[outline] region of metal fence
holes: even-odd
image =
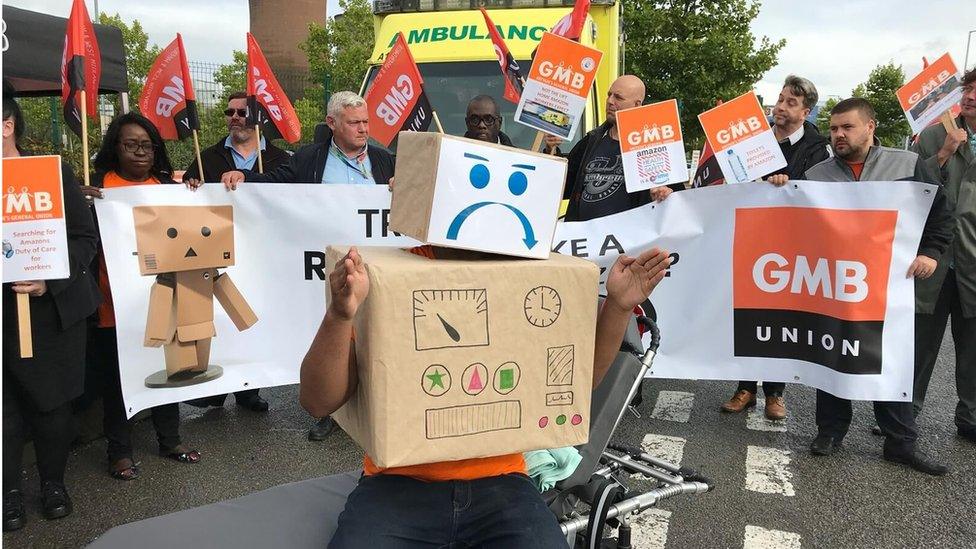
[[[189,61],[189,67],[197,100],[199,105],[206,108],[217,106],[222,102],[224,97],[236,91],[244,91],[245,76],[243,66],[237,70],[225,69],[228,65],[210,62]],[[297,71],[277,70],[274,75],[292,102],[304,96],[306,89],[316,83],[307,71]],[[240,82],[241,90],[229,90],[224,88],[228,78],[233,82]],[[217,75],[222,73],[225,78],[221,79]]]

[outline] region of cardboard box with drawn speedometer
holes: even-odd
[[[370,293],[355,318],[356,350],[359,367],[359,390],[332,416],[366,451],[380,468],[499,455],[585,443],[588,434],[599,268],[584,259],[554,254],[547,260],[500,258],[476,259],[431,259],[395,248],[360,248],[369,275]],[[333,265],[348,250],[329,246],[328,261]]]

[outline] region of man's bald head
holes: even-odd
[[[615,80],[611,85],[608,92],[606,107],[608,121],[615,124],[615,119],[616,111],[636,107],[641,105],[644,99],[646,92],[646,88],[643,82],[637,77],[633,75],[623,75]]]

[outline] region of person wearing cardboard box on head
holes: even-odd
[[[566,547],[557,523],[528,476],[521,452],[486,457],[380,468],[368,454],[365,458],[364,475],[349,498],[329,547],[401,547],[414,541],[438,546],[456,544],[475,547]],[[375,285],[372,274],[390,285],[379,264],[373,266],[368,258],[389,256],[393,253],[366,252],[366,258],[354,247],[339,260],[329,278],[329,303],[324,319],[301,366],[300,403],[314,417],[330,415],[364,390],[361,383],[371,383],[362,373],[367,356],[358,355],[356,349],[368,335],[361,331],[354,343],[354,320]],[[655,248],[635,258],[621,256],[609,271],[606,284],[607,296],[595,319],[592,373],[592,385],[597,386],[614,360],[635,305],[643,301],[663,278],[669,261],[667,252]],[[430,320],[433,331],[429,334],[416,328],[423,319],[414,319],[418,350],[463,342],[479,323],[456,319],[457,300],[453,298]],[[428,258],[467,253],[423,246],[412,251],[426,258],[399,259],[396,280],[423,279],[422,268],[435,269],[440,261],[457,264],[447,269],[475,276],[478,260],[453,261]],[[474,391],[512,391],[511,375],[475,381],[465,373],[454,378],[455,389],[462,385],[467,396],[455,390],[454,398],[469,399]],[[437,370],[427,376],[434,378],[427,394],[439,399],[452,384],[449,372]],[[474,313],[492,307],[494,316],[503,313],[506,296],[500,296],[488,285],[485,308],[474,307]],[[465,364],[481,357],[478,349],[451,349],[450,354]],[[433,410],[427,410],[427,441],[420,446],[432,446],[441,441],[430,430],[450,428],[430,423]],[[502,261],[495,259],[488,263],[511,265],[513,269],[540,267],[537,261]],[[436,294],[428,296],[422,293],[426,313],[434,313]],[[517,330],[515,336],[529,346],[534,345],[524,330]],[[582,261],[575,258],[556,258],[557,265]],[[596,300],[596,272],[591,264],[594,304]],[[541,434],[545,423],[524,426]],[[532,375],[527,364],[522,364],[521,378]],[[584,292],[579,292],[579,303],[590,302]],[[456,439],[473,446],[471,437]],[[378,414],[386,414],[392,410],[377,409]],[[486,339],[489,321],[484,318]],[[553,310],[553,304],[537,310]],[[413,350],[414,338],[406,341]],[[372,292],[388,291],[376,286]],[[538,325],[546,325],[545,319],[538,319]],[[507,334],[491,333],[501,339]],[[382,293],[371,298],[383,299]],[[512,280],[520,277],[513,271]]]

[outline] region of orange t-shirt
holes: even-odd
[[[864,162],[847,162],[848,166],[850,167],[853,172],[856,181],[859,181],[864,167]]]
[[[523,454],[518,453],[490,457],[441,462],[383,469],[376,466],[368,455],[364,456],[364,475],[388,474],[406,476],[420,480],[430,482],[456,480],[472,480],[514,473],[528,474]],[[430,245],[414,247],[409,252],[434,260],[434,250]]]
[[[116,327],[114,312],[114,307],[107,272],[104,253],[99,242],[99,262],[98,283],[103,299],[98,309],[98,326],[102,328]],[[126,180],[113,171],[105,174],[103,181],[103,188],[109,188],[136,185],[158,184],[160,182],[155,177],[139,182],[135,182]]]

